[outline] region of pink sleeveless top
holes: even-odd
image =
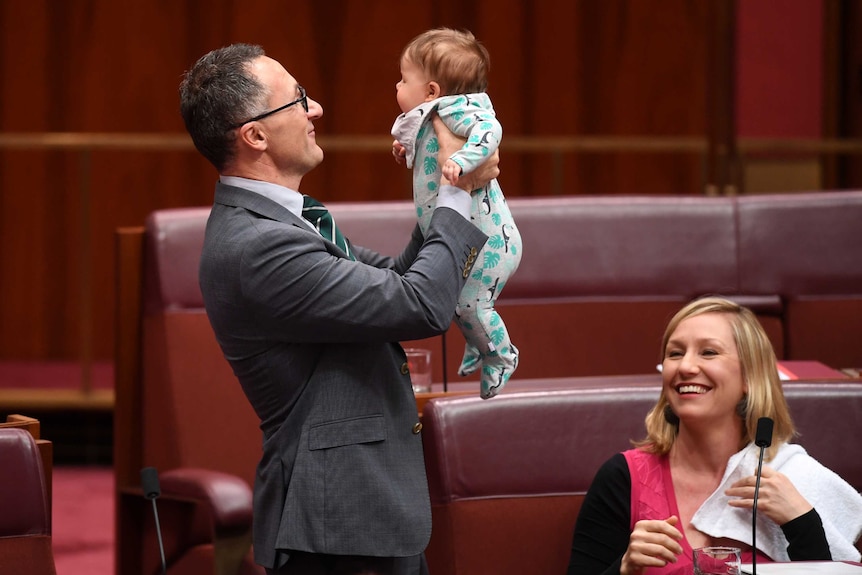
[[[635,448],[624,452],[631,477],[631,518],[630,529],[634,529],[635,523],[640,520],[664,520],[673,515],[679,517],[679,513],[667,457],[649,453]],[[676,563],[670,563],[661,568],[647,568],[642,575],[690,575],[693,571],[692,549],[683,532],[683,538],[680,542],[683,550]],[[744,550],[741,555],[742,563],[751,563],[751,550]],[[758,563],[769,560],[759,554]]]

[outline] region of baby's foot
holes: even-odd
[[[467,343],[461,365],[458,370],[458,374],[463,377],[475,373],[482,365],[482,357],[476,348],[468,344]]]
[[[512,345],[508,353],[501,352],[500,354],[492,357],[485,357],[480,384],[480,396],[484,399],[488,399],[497,395],[506,384],[517,367],[519,354],[518,350]]]

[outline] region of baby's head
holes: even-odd
[[[487,49],[468,31],[458,31],[447,28],[438,28],[424,32],[413,39],[403,50],[400,62],[402,78],[397,84],[398,102],[405,113],[423,102],[445,95],[484,92],[487,88],[487,76],[490,66],[490,59]]]

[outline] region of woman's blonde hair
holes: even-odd
[[[796,434],[777,369],[777,363],[771,342],[754,314],[747,308],[727,299],[719,297],[705,297],[691,302],[674,315],[667,326],[662,340],[661,357],[665,355],[669,339],[683,320],[696,316],[709,313],[724,314],[730,322],[740,362],[741,374],[748,391],[739,406],[744,422],[740,448],[754,440],[759,417],[768,417],[774,420],[773,441],[766,458],[771,459],[780,445],[789,441]],[[659,454],[668,453],[678,433],[679,423],[668,421],[666,413],[670,408],[664,386],[657,402],[645,419],[647,438],[634,444],[648,451]]]
[[[487,49],[468,31],[459,31],[448,28],[438,28],[423,32],[409,42],[400,56],[421,69],[429,80],[437,82],[443,95],[465,94],[483,92],[487,90],[487,77],[490,66],[490,59]]]

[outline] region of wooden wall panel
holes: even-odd
[[[502,183],[507,196],[547,195],[562,181],[564,193],[700,193],[702,167],[698,157],[682,154],[566,154],[556,157],[506,148],[506,138],[590,135],[663,136],[704,135],[706,16],[702,3],[685,0],[499,0],[412,2],[389,0],[241,0],[118,2],[110,0],[0,0],[0,132],[80,132],[183,133],[176,91],[183,72],[205,51],[236,41],[259,43],[290,70],[324,108],[325,116],[315,124],[321,137],[376,136],[383,144],[379,150],[355,152],[327,149],[324,164],[305,179],[302,190],[326,201],[409,199],[409,173],[392,162],[386,143],[397,109],[394,86],[399,77],[398,58],[403,45],[421,30],[442,25],[471,29],[489,48],[492,58],[490,93],[504,126]],[[74,150],[0,150],[0,359],[38,359],[111,358],[113,342],[113,232],[117,226],[140,225],[148,213],[158,208],[209,204],[216,174],[194,151]]]
[[[855,0],[841,0],[835,11],[839,13],[840,31],[842,42],[841,58],[837,65],[840,83],[836,90],[840,109],[835,120],[837,136],[862,140],[862,4]],[[838,179],[851,188],[862,188],[862,159],[858,156],[848,156],[840,159],[837,165]]]

